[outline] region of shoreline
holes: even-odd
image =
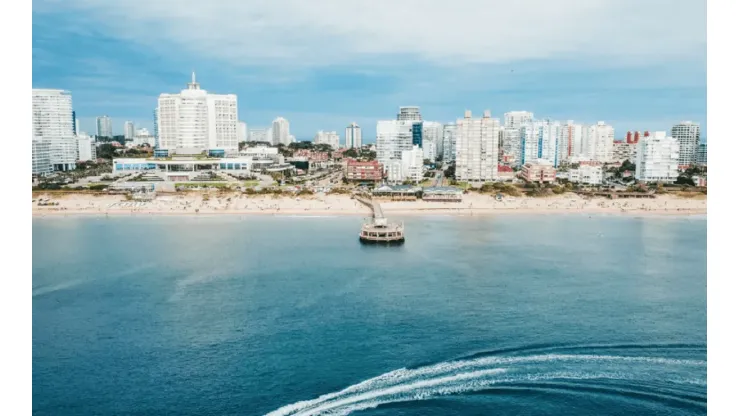
[[[100,217],[111,216],[278,216],[311,217],[344,216],[370,217],[371,213],[367,207],[345,195],[322,195],[307,197],[247,197],[243,195],[212,195],[204,199],[205,194],[162,196],[150,201],[128,201],[120,195],[107,195],[97,196],[75,195],[55,196],[46,194],[57,206],[39,206],[32,203],[32,217],[96,216]],[[603,198],[585,199],[572,195],[543,198],[517,197],[499,203],[487,195],[466,194],[461,202],[403,201],[379,201],[387,217],[402,216],[441,216],[474,217],[501,215],[567,215],[572,214],[593,215],[644,216],[686,216],[707,215],[706,198],[688,199],[666,196],[648,200],[611,200]]]

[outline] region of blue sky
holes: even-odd
[[[706,132],[706,7],[704,1],[637,0],[534,0],[508,1],[472,0],[438,1],[408,0],[402,3],[384,0],[278,0],[262,1],[130,0],[123,2],[88,0],[33,0],[33,87],[69,89],[82,129],[93,134],[95,116],[106,114],[114,119],[114,133],[122,134],[124,120],[134,120],[138,126],[150,128],[159,93],[180,91],[195,70],[202,88],[213,92],[238,94],[239,117],[251,127],[267,126],[277,115],[287,118],[297,139],[311,139],[318,129],[342,131],[353,120],[362,125],[366,142],[373,139],[376,120],[394,118],[399,105],[419,105],[425,120],[453,121],[470,108],[477,115],[489,108],[499,119],[509,110],[532,110],[536,116],[590,123],[603,120],[615,126],[617,138],[629,130],[669,130],[671,125],[682,120],[698,121]]]

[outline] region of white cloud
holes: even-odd
[[[130,0],[126,1],[70,0],[63,2],[45,2],[34,1],[34,10],[41,13],[70,7],[76,13],[89,13],[93,20],[90,24],[106,26],[115,35],[164,52],[173,44],[187,49],[200,58],[212,58],[240,65],[286,65],[296,67],[361,63],[368,66],[391,63],[395,60],[418,59],[437,64],[500,63],[518,60],[560,58],[597,61],[599,66],[619,66],[629,62],[655,62],[702,57],[706,54],[706,6],[704,1],[638,0],[461,0],[437,1],[427,0],[268,0],[264,1],[228,0],[205,2],[198,0]]]

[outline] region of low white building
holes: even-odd
[[[93,137],[89,136],[83,132],[76,137],[77,141],[77,161],[83,162],[97,159],[96,145]]]
[[[597,166],[581,165],[579,168],[570,170],[568,173],[568,180],[571,182],[592,185],[598,185],[602,184],[604,177],[602,166]]]
[[[255,146],[253,147],[249,147],[242,149],[239,153],[240,156],[246,156],[251,157],[257,159],[272,159],[277,158],[279,152],[277,147],[259,146]]]
[[[678,172],[680,149],[678,141],[671,137],[667,137],[665,131],[659,131],[650,136],[642,138],[638,144],[636,167],[635,178],[640,181],[647,182],[674,182],[678,176]]]
[[[127,158],[113,159],[113,174],[150,172],[155,173],[163,173],[170,180],[176,181],[187,180],[186,178],[194,176],[203,171],[223,171],[227,173],[242,174],[246,174],[251,173],[252,165],[256,162],[251,158],[247,157],[229,158],[210,158],[206,159],[188,158],[181,158],[175,157],[171,159],[139,158]]]
[[[398,183],[402,183],[405,179],[403,172],[403,164],[401,160],[397,159],[392,159],[384,166],[386,170],[386,176],[387,182],[393,184]]]

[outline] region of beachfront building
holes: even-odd
[[[680,147],[680,151],[678,164],[680,168],[687,167],[696,162],[697,151],[700,144],[700,124],[689,121],[683,121],[673,126],[671,130],[671,135],[678,143]]]
[[[198,176],[205,171],[221,171],[234,174],[251,174],[254,161],[251,157],[219,158],[199,158],[183,156],[183,157],[175,156],[167,159],[145,158],[127,158],[113,159],[113,174],[134,173],[143,173],[158,174],[166,180],[171,181],[186,181]]]
[[[294,141],[294,137],[290,133],[290,125],[287,119],[282,117],[278,117],[272,121],[272,126],[271,143],[276,146],[280,144],[288,145]]]
[[[413,201],[417,199],[417,195],[422,192],[422,188],[414,185],[383,185],[373,189],[372,194],[374,198],[378,198],[394,200],[406,200]]]
[[[214,156],[221,156],[238,151],[238,141],[237,128],[238,124],[237,107],[237,96],[233,94],[213,94],[201,89],[193,72],[191,82],[187,84],[187,88],[176,94],[163,93],[158,98],[158,147],[155,154],[159,156],[170,156],[174,154],[189,155],[206,152]]]
[[[347,161],[347,164],[345,174],[346,179],[351,182],[368,183],[379,183],[383,178],[383,167],[377,160],[369,161],[359,161],[351,159]]]
[[[591,185],[598,185],[602,184],[604,177],[602,165],[595,166],[581,165],[576,169],[571,169],[568,173],[568,179],[570,182]]]
[[[504,123],[502,127],[505,129],[509,128],[519,130],[521,126],[534,120],[534,115],[532,112],[522,111],[512,111],[504,114]]]
[[[376,130],[377,134],[376,139],[376,158],[384,167],[388,171],[392,165],[392,161],[396,160],[400,162],[403,151],[409,150],[413,147],[412,140],[412,127],[415,121],[403,120],[382,120],[377,122]]]
[[[82,162],[96,160],[97,156],[97,150],[94,138],[90,136],[83,132],[81,132],[76,136],[77,146],[77,153],[76,160]]]
[[[531,121],[524,123],[520,129],[520,135],[521,143],[519,146],[519,153],[520,157],[519,162],[520,166],[534,160],[547,161],[553,166],[557,167],[560,163],[559,142],[561,134],[561,124],[557,121],[553,121],[548,119]]]
[[[510,159],[514,165],[517,166],[521,163],[521,147],[522,143],[521,136],[521,128],[512,128],[506,127],[501,129],[499,143],[500,147],[501,159]]]
[[[597,124],[593,125],[588,128],[588,133],[583,142],[583,154],[590,159],[604,163],[612,162],[613,154],[614,131],[613,127],[600,120]]]
[[[102,137],[113,138],[112,122],[109,116],[105,115],[104,116],[100,116],[96,118],[96,135],[98,138]]]
[[[409,180],[413,182],[418,183],[423,180],[424,167],[423,160],[424,158],[422,149],[417,146],[412,146],[411,149],[403,151],[401,160],[402,166],[403,181]]]
[[[35,138],[32,141],[32,175],[37,176],[43,176],[52,173],[54,169],[51,162],[50,143],[48,140],[44,140]]]
[[[448,164],[453,163],[456,158],[456,137],[457,127],[456,123],[448,123],[443,126],[443,163]]]
[[[357,123],[353,122],[345,128],[345,147],[349,149],[350,148],[362,148],[362,131],[360,127]]]
[[[512,167],[503,165],[499,165],[498,168],[498,179],[501,181],[510,181],[514,179],[515,175],[515,173]]]
[[[457,180],[469,182],[482,182],[496,180],[498,171],[498,147],[500,124],[498,119],[491,118],[490,110],[485,110],[482,118],[473,118],[471,110],[466,110],[463,118],[457,120],[456,155],[456,161],[455,176]]]
[[[70,91],[50,89],[32,89],[32,137],[36,138],[41,137],[70,137],[74,136],[74,128],[72,104],[72,97]]]
[[[525,163],[522,168],[520,175],[523,179],[529,182],[550,183],[554,182],[556,178],[556,170],[552,165],[549,160],[536,160]]]
[[[433,202],[462,202],[463,190],[457,187],[425,187],[422,192],[422,200]]]
[[[635,178],[640,181],[647,182],[664,182],[671,183],[677,180],[680,160],[680,143],[675,139],[671,137],[666,137],[666,132],[659,131],[648,137],[643,138],[638,144]]]
[[[637,149],[638,144],[634,143],[629,143],[625,141],[614,141],[613,146],[613,161],[621,163],[627,161],[634,163],[636,159]]]
[[[441,123],[432,121],[423,121],[422,124],[422,148],[427,149],[434,149],[434,154],[430,157],[424,156],[433,161],[438,157],[443,156],[443,145],[444,135],[443,126]],[[433,142],[434,146],[423,147],[428,142]]]
[[[332,149],[338,149],[340,145],[340,139],[338,134],[334,131],[327,131],[319,130],[314,137],[314,144],[326,144],[332,147]]]
[[[559,161],[562,163],[574,157],[579,156],[583,153],[583,145],[584,139],[588,134],[588,128],[581,124],[576,123],[572,120],[569,120],[561,126],[559,144]]]
[[[50,155],[51,163],[55,171],[66,171],[75,169],[78,155],[78,145],[76,137],[43,137],[42,140],[49,142]]]

